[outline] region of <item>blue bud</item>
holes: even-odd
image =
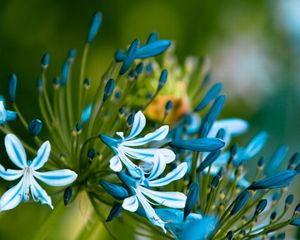
[[[125,60],[123,59],[125,59],[127,55],[123,50],[120,49],[116,51],[114,55],[114,58],[116,62],[121,62]]]
[[[121,92],[119,91],[115,91],[115,92],[114,96],[116,100],[119,100],[121,96]]]
[[[83,85],[85,89],[89,89],[90,85],[90,79],[86,78],[85,78],[83,82]]]
[[[130,128],[132,126],[134,119],[134,114],[130,114],[127,118],[127,124]]]
[[[226,235],[227,240],[233,240],[234,232],[232,231],[228,231]]]
[[[196,183],[192,183],[189,188],[189,193],[188,191],[187,198],[185,203],[184,212],[184,221],[186,218],[191,212],[195,206],[198,200],[199,194],[199,185]]]
[[[144,66],[143,62],[140,62],[139,65],[138,63],[135,69],[135,70],[138,75],[141,74],[144,68]]]
[[[294,199],[294,195],[292,194],[290,194],[286,197],[285,202],[285,203],[287,206],[292,204]]]
[[[90,162],[94,159],[95,155],[95,150],[92,148],[91,147],[88,151],[87,155],[88,159]]]
[[[257,205],[256,208],[254,215],[255,216],[256,216],[263,212],[265,209],[267,205],[267,200],[265,199],[261,199]]]
[[[196,107],[194,111],[197,112],[201,111],[202,110],[214,99],[219,95],[222,89],[223,85],[221,83],[217,83],[213,85],[209,90],[201,101]]]
[[[147,44],[142,47],[139,48],[136,53],[136,58],[143,59],[157,56],[158,55],[159,55],[168,49],[171,44],[171,41],[167,40],[157,40],[157,41]]]
[[[284,159],[287,155],[288,151],[288,147],[285,145],[280,145],[277,149],[273,155],[271,159],[267,165],[265,169],[265,173],[268,177],[269,176],[274,173],[277,169],[279,169]]]
[[[233,215],[240,211],[246,204],[247,202],[250,197],[250,192],[247,190],[245,190],[241,192],[235,200],[234,203],[234,205],[230,213],[230,215]]]
[[[112,208],[106,220],[106,222],[109,222],[113,220],[114,218],[119,216],[123,209],[121,204],[119,203],[115,203]]]
[[[290,224],[295,226],[300,227],[300,217],[293,219]]]
[[[223,108],[225,101],[226,97],[224,95],[220,95],[222,96],[217,97],[209,111],[206,117],[209,121],[214,122],[217,118],[221,112]]]
[[[136,180],[132,177],[128,175],[123,171],[119,172],[117,174],[119,178],[125,185],[129,187],[136,186]]]
[[[171,110],[173,106],[173,102],[170,100],[168,100],[165,106],[165,109],[167,113]]]
[[[73,62],[76,56],[76,50],[73,48],[71,48],[68,53],[68,60],[71,62]]]
[[[66,207],[71,199],[72,195],[72,187],[67,187],[64,192],[64,204]]]
[[[76,123],[75,128],[75,132],[76,134],[81,133],[82,129],[82,125],[80,123]]]
[[[102,13],[100,12],[96,12],[93,17],[90,23],[89,29],[86,41],[87,43],[91,43],[94,39],[96,36],[101,25],[102,19]]]
[[[173,140],[169,145],[172,147],[176,148],[183,149],[200,152],[209,152],[216,151],[223,147],[225,144],[222,140],[215,138],[198,138],[200,139],[182,140]]]
[[[147,74],[151,74],[153,71],[153,64],[152,63],[148,63],[146,66],[146,72]]]
[[[210,187],[213,189],[216,189],[217,185],[218,186],[220,179],[221,178],[217,175],[213,177]]]
[[[157,90],[158,92],[166,83],[168,75],[168,72],[165,68],[161,73],[159,80],[159,82]]]
[[[249,189],[257,190],[258,189],[271,189],[280,188],[288,186],[293,178],[298,174],[296,171],[292,170],[286,170],[276,174],[265,178],[265,179],[252,183],[249,187]]]
[[[272,197],[272,201],[275,202],[277,202],[279,200],[280,196],[281,195],[277,192],[275,192]]]
[[[128,49],[126,58],[124,60],[120,70],[119,75],[123,75],[130,67],[133,62],[134,62],[136,55],[137,50],[139,46],[140,42],[138,39],[135,39],[131,44]]]
[[[276,211],[273,211],[270,216],[271,221],[272,221],[276,218],[277,214]]]
[[[220,128],[217,133],[216,136],[216,138],[219,138],[223,140],[225,136],[226,132],[225,129],[221,128]]]
[[[66,85],[67,82],[69,78],[70,62],[66,60],[62,66],[61,72],[61,76],[60,83],[62,86]]]
[[[265,164],[265,157],[260,157],[257,163],[257,165],[259,168],[263,168]]]
[[[9,80],[9,97],[11,102],[15,102],[16,91],[17,83],[17,78],[15,74],[11,74]]]
[[[33,120],[29,123],[28,128],[29,133],[33,136],[38,136],[40,133],[42,129],[43,125],[41,121],[42,120],[36,119]]]
[[[42,57],[41,62],[41,66],[44,70],[47,69],[48,66],[50,61],[50,57],[48,53],[45,53]]]
[[[83,110],[81,116],[81,121],[82,123],[86,123],[90,118],[92,110],[92,105],[91,103],[87,105]]]
[[[214,161],[217,160],[220,155],[221,151],[219,150],[215,151],[214,151],[208,154],[207,156],[197,169],[197,172],[201,172],[206,168],[212,164],[213,164]]]
[[[109,182],[105,180],[100,180],[99,183],[104,189],[105,191],[115,198],[119,200],[122,200],[128,197],[128,191],[123,187],[119,185]]]
[[[60,79],[58,77],[54,77],[56,78],[53,78],[52,82],[54,89],[58,89],[60,85]]]
[[[209,133],[213,124],[213,122],[208,120],[207,118],[204,118],[202,122],[201,123],[199,130],[199,134],[201,138],[203,138],[207,137],[207,136]]]
[[[279,239],[284,240],[285,238],[285,233],[284,232],[277,235],[277,239],[278,239],[281,240]]]
[[[300,153],[298,152],[297,152],[293,154],[289,161],[288,169],[295,169],[299,163],[300,157]]]
[[[119,110],[119,112],[120,116],[124,116],[126,114],[126,110],[125,107],[121,107]]]
[[[146,43],[149,44],[158,40],[158,33],[156,32],[152,32],[149,36]]]
[[[113,79],[109,79],[106,84],[104,89],[103,102],[104,102],[109,98],[113,91],[115,86],[115,83]]]
[[[39,93],[41,93],[43,89],[43,82],[42,78],[39,77],[37,80],[37,88]]]

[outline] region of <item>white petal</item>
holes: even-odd
[[[22,178],[17,185],[16,185],[12,187],[4,193],[0,200],[0,211],[10,210],[11,209],[16,207],[22,201],[23,197],[24,190],[23,187],[23,178]]]
[[[158,226],[166,233],[165,224],[165,222],[157,215],[155,211],[151,206],[147,200],[142,194],[139,189],[136,189],[136,195],[144,210],[146,215],[149,220],[153,225]]]
[[[75,172],[68,169],[63,169],[61,170],[57,170],[45,172],[38,172],[34,171],[33,174],[36,178],[40,180],[50,186],[65,186],[75,181],[77,177],[77,175]]]
[[[25,151],[23,146],[17,137],[13,134],[7,134],[5,137],[5,147],[8,155],[12,162],[18,167],[22,169],[23,168],[27,166],[27,160]]]
[[[146,123],[146,121],[145,117],[141,111],[140,111],[134,115],[134,120],[130,134],[126,137],[126,140],[128,140],[135,137],[135,136],[139,135],[144,128]]]
[[[43,204],[47,204],[48,205],[53,209],[52,202],[50,196],[48,196],[47,192],[38,184],[36,180],[32,177],[31,179],[31,183],[30,188],[32,194],[33,200],[38,201],[39,201]]]
[[[137,199],[135,195],[130,197],[129,197],[125,199],[124,200],[122,206],[125,209],[131,212],[133,212],[137,211],[139,204]]]
[[[144,137],[133,140],[127,140],[128,138],[122,143],[125,146],[139,146],[144,145],[150,142],[155,141],[160,141],[166,138],[167,135],[169,131],[169,127],[166,125],[164,126],[163,126],[153,132],[149,133],[146,135]]]
[[[168,164],[174,161],[176,157],[175,153],[172,150],[164,148],[159,149],[157,150],[160,152],[160,156],[161,154],[164,158],[164,159],[166,162]]]
[[[12,181],[15,180],[19,178],[23,175],[23,170],[15,170],[9,169],[5,170],[5,169],[1,164],[0,167],[0,177],[8,181]]]
[[[49,142],[50,141],[45,141],[40,147],[37,153],[37,155],[33,160],[30,166],[35,170],[39,169],[44,166],[44,165],[48,160],[51,150],[51,146]]]
[[[154,179],[161,175],[165,169],[166,165],[166,161],[165,161],[163,156],[162,155],[161,157],[159,152],[155,155],[153,163],[153,169],[152,167],[151,173],[147,179],[149,180]]]
[[[113,157],[110,160],[110,167],[113,171],[118,172],[120,172],[122,169],[122,164],[118,156],[117,155]]]
[[[151,190],[143,187],[139,187],[140,191],[146,196],[149,198],[153,199],[153,200],[162,205],[173,208],[183,208],[185,207],[186,197],[183,193],[177,192],[164,192]]]
[[[229,119],[225,119],[217,121],[213,124],[213,128],[219,129],[222,128],[229,131],[232,136],[240,135],[241,134],[248,130],[249,125],[248,122],[242,119],[234,118],[227,118]]]
[[[156,180],[150,181],[149,182],[149,186],[154,187],[163,186],[167,185],[172,182],[176,180],[180,179],[184,176],[186,172],[188,167],[186,162],[179,164],[174,170],[173,170],[170,172],[164,177]]]
[[[133,162],[122,153],[120,151],[119,155],[118,155],[120,159],[126,167],[132,177],[139,178],[141,178],[143,175],[143,171],[140,167],[136,166]]]

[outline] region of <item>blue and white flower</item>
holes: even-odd
[[[149,176],[142,178],[138,181],[129,176],[123,171],[118,174],[119,178],[127,185],[133,195],[125,199],[124,200],[122,206],[125,209],[132,212],[136,212],[140,204],[144,211],[145,215],[150,221],[153,225],[158,226],[166,233],[165,222],[159,217],[151,205],[161,205],[172,208],[179,209],[184,208],[186,200],[186,196],[182,193],[178,192],[165,192],[153,190],[149,188],[156,187],[161,187],[165,186],[174,181],[182,178],[185,174],[187,170],[187,164],[183,162],[165,176],[159,179],[159,177],[165,169],[165,165],[161,163],[158,156],[156,155],[153,168]],[[152,201],[148,200],[151,199]]]
[[[3,124],[7,122],[8,121],[14,120],[18,117],[17,116],[16,112],[8,110],[5,109],[4,101],[0,100],[0,124]]]
[[[48,160],[51,149],[50,143],[47,141],[43,143],[37,152],[36,156],[32,161],[28,161],[23,146],[17,137],[11,133],[5,136],[5,145],[7,153],[12,162],[19,168],[18,170],[6,169],[0,164],[0,177],[8,181],[20,180],[18,184],[12,187],[4,193],[0,200],[0,211],[8,210],[16,207],[22,200],[27,201],[30,199],[30,192],[33,200],[36,202],[40,201],[43,204],[48,204],[53,210],[51,199],[43,188],[39,184],[36,180],[37,179],[50,186],[64,186],[73,183],[77,177],[76,173],[67,169],[42,172],[36,171],[43,167]]]
[[[139,147],[150,143],[156,141],[160,141],[165,139],[169,131],[169,127],[166,125],[161,127],[155,131],[147,134],[143,137],[139,138],[136,138],[142,131],[145,127],[146,123],[145,115],[140,111],[134,115],[134,120],[130,134],[125,138],[123,132],[119,132],[115,133],[121,138],[115,139],[103,134],[100,135],[101,140],[109,147],[111,148],[115,155],[115,156],[110,159],[110,168],[114,171],[119,173],[122,169],[122,163],[124,164],[130,173],[133,177],[140,178],[143,174],[143,170],[132,162],[130,159],[139,160],[143,161],[149,165],[153,165],[155,158],[155,154],[158,158],[162,165],[167,164],[175,160],[175,156],[174,152],[169,149],[163,148],[141,148]]]

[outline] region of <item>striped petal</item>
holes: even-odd
[[[23,178],[22,178],[17,185],[16,185],[12,187],[4,193],[0,200],[0,211],[3,211],[12,209],[16,207],[22,201],[23,197],[24,190],[23,185]]]
[[[188,168],[187,163],[184,162],[179,165],[173,170],[170,172],[164,177],[156,180],[150,181],[149,182],[149,186],[154,187],[164,186],[174,181],[182,178],[185,174]]]
[[[52,210],[53,208],[52,201],[50,197],[44,189],[40,186],[36,180],[32,177],[31,179],[31,183],[30,188],[32,195],[34,201],[39,201],[43,204],[45,204],[49,205]]]
[[[115,155],[117,156],[113,156],[110,160],[110,169],[111,169],[116,172],[120,172],[122,169],[122,164],[119,158],[119,156]]]
[[[153,132],[149,133],[146,135],[144,137],[133,140],[123,142],[122,145],[127,146],[139,146],[144,145],[150,142],[155,141],[160,141],[166,138],[167,135],[169,131],[169,127],[166,125],[164,126],[163,126]],[[126,139],[128,139],[127,137]]]
[[[159,156],[159,154],[158,152],[155,156],[153,164],[153,169],[152,167],[151,173],[147,179],[149,180],[154,179],[161,175],[165,169],[166,165],[166,161],[165,161],[163,156]]]
[[[49,142],[50,141],[45,141],[40,147],[37,153],[37,155],[33,160],[30,166],[35,170],[39,169],[44,166],[44,165],[48,160],[51,150],[51,146]]]
[[[25,151],[23,146],[17,137],[13,134],[7,134],[5,137],[5,145],[6,151],[9,157],[14,164],[18,167],[22,169],[25,167],[27,167],[27,159]]]
[[[0,166],[0,177],[8,181],[13,181],[19,178],[23,175],[23,170],[15,170],[9,169],[5,170],[5,169],[1,164]]]
[[[139,178],[141,178],[143,174],[143,173],[142,169],[137,166],[128,158],[127,158],[125,154],[121,153],[120,152],[118,156],[123,163],[126,167],[132,177]]]
[[[186,200],[186,196],[182,193],[178,192],[161,192],[148,189],[143,187],[139,187],[140,190],[144,195],[158,203],[165,206],[173,208],[184,208]]]
[[[133,138],[140,134],[143,129],[144,129],[146,122],[146,120],[144,114],[140,111],[135,114],[134,119],[133,125],[130,134],[124,139],[128,140]]]
[[[38,172],[34,171],[33,174],[36,178],[50,186],[64,186],[70,184],[76,180],[77,176],[77,174],[73,171],[66,169],[62,169],[64,170],[57,170],[45,172]]]
[[[137,197],[135,195],[130,197],[129,197],[125,199],[124,200],[122,206],[125,210],[127,210],[131,212],[133,212],[137,211],[139,205]]]

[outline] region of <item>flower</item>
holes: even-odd
[[[123,201],[122,207],[127,210],[133,212],[137,212],[140,203],[144,209],[146,217],[149,219],[152,224],[160,227],[165,233],[165,222],[157,215],[155,211],[150,204],[161,205],[166,206],[172,208],[184,208],[186,200],[186,196],[182,193],[178,192],[162,192],[149,189],[151,187],[161,187],[165,186],[174,181],[182,178],[185,174],[187,170],[187,164],[183,163],[179,164],[175,169],[170,172],[165,176],[161,178],[157,178],[164,172],[166,165],[159,160],[158,154],[156,154],[154,164],[151,172],[149,176],[141,178],[140,181],[137,181],[122,171],[118,175],[122,182],[127,185],[133,195],[127,198]],[[149,198],[157,203],[154,203],[147,199]]]
[[[129,135],[125,138],[123,132],[119,132],[115,133],[121,138],[119,139],[115,139],[103,134],[100,135],[100,139],[109,147],[110,147],[115,154],[115,156],[110,159],[110,168],[114,171],[119,173],[122,169],[122,163],[126,166],[131,175],[134,177],[140,178],[143,174],[141,168],[135,165],[129,158],[140,160],[149,164],[153,164],[155,158],[155,154],[158,153],[157,156],[162,165],[167,164],[175,160],[175,156],[174,152],[168,149],[164,148],[135,148],[133,147],[145,145],[151,142],[156,141],[160,141],[166,138],[169,130],[169,127],[165,125],[153,132],[149,133],[143,137],[135,139],[134,138],[140,134],[146,125],[146,121],[145,117],[141,111],[135,114],[133,123],[131,131]]]
[[[0,124],[3,124],[7,122],[8,121],[14,120],[18,117],[17,116],[16,112],[8,110],[5,109],[4,101],[0,100]]]
[[[5,138],[5,145],[7,153],[12,162],[20,169],[16,170],[8,169],[6,171],[2,165],[0,165],[0,177],[8,181],[16,180],[21,178],[18,184],[7,190],[1,198],[0,203],[0,211],[8,210],[16,207],[22,200],[27,201],[30,199],[30,192],[32,196],[32,199],[36,202],[40,201],[43,204],[48,204],[53,210],[51,199],[43,188],[38,183],[35,178],[51,186],[64,186],[74,182],[77,177],[76,173],[67,169],[44,172],[37,172],[48,160],[51,149],[50,143],[47,141],[43,143],[39,149],[35,158],[31,161],[27,161],[26,154],[22,144],[16,136],[12,134],[7,134]]]

